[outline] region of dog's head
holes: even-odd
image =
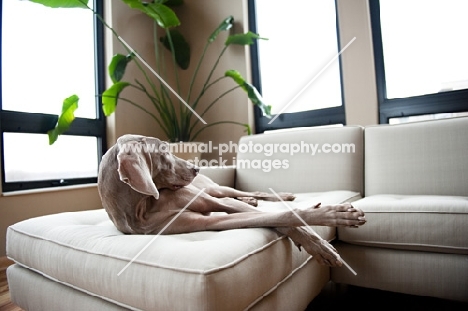
[[[117,140],[118,152],[117,157],[120,180],[126,183],[133,189],[138,192],[159,198],[159,189],[167,188],[172,190],[176,190],[185,186],[189,185],[198,173],[199,168],[190,163],[175,156],[170,152],[169,144],[156,138],[137,135],[124,135]]]

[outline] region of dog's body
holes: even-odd
[[[112,221],[121,232],[131,234],[172,234],[208,230],[223,230],[253,227],[271,227],[284,234],[315,257],[319,263],[339,267],[342,263],[334,248],[315,233],[301,228],[303,221],[310,225],[339,226],[357,227],[365,223],[364,213],[348,204],[325,206],[316,205],[304,210],[269,213],[260,211],[253,206],[257,199],[272,200],[279,200],[276,195],[257,192],[244,192],[228,187],[220,186],[204,175],[198,174],[199,169],[187,162],[172,155],[169,151],[168,144],[156,138],[133,135],[123,135],[117,142],[104,156],[99,169],[98,186],[103,205]],[[280,200],[294,200],[293,194],[281,193]],[[224,212],[228,214],[209,215],[211,212]]]

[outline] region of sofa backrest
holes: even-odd
[[[348,126],[344,127],[329,127],[293,130],[245,136],[240,139],[236,162],[236,189],[248,191],[263,191],[270,192],[269,187],[278,192],[317,192],[337,190],[348,190],[363,193],[363,128],[358,126]],[[247,150],[242,150],[243,145]]]
[[[395,125],[382,125],[366,127],[364,131],[365,143],[365,195],[388,194],[415,195],[449,195],[468,196],[468,117],[436,120]]]

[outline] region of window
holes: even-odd
[[[29,189],[97,182],[98,165],[105,145],[105,126],[99,97],[94,94],[101,94],[104,88],[103,71],[100,65],[103,63],[103,29],[91,10],[83,9],[53,9],[27,1],[6,0],[2,2],[1,15],[1,49],[0,118],[2,161],[2,188],[4,192]],[[79,107],[75,114],[76,118],[69,131],[60,137],[54,145],[48,146],[47,131],[55,126],[64,99],[74,94],[80,96]],[[102,1],[96,1],[95,10],[102,14]]]
[[[269,40],[260,40],[252,46],[252,73],[253,83],[260,91],[266,103],[272,105],[273,121],[263,116],[257,108],[255,114],[257,132],[261,133],[268,130],[296,127],[303,127],[334,124],[345,124],[345,116],[342,93],[341,72],[339,54],[341,48],[339,44],[336,5],[334,1],[291,0],[285,5],[276,5],[267,0],[249,0],[249,24],[252,31]]]
[[[456,113],[468,111],[468,41],[468,1],[462,0],[371,0],[370,3],[376,70],[377,85],[379,101],[380,123],[393,123],[398,118],[401,122],[414,120],[416,115],[426,118],[436,118],[460,115]]]

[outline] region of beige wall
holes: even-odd
[[[348,124],[368,125],[377,123],[377,107],[367,0],[338,0],[338,7],[341,39],[344,45],[355,36],[356,40],[343,55],[343,77],[347,119]],[[96,187],[91,186],[80,189],[73,189],[14,195],[0,197],[0,257],[5,255],[6,230],[9,225],[28,218],[55,213],[100,208],[101,204]],[[200,53],[207,37],[223,18],[233,15],[236,20],[234,32],[243,32],[247,29],[246,16],[246,0],[185,0],[185,5],[177,10],[180,17],[184,24],[183,31],[192,47],[195,60]],[[124,39],[153,66],[152,22],[140,13],[130,10],[119,1],[107,1],[107,19]],[[127,133],[132,133],[155,136],[165,139],[161,131],[151,118],[129,105],[121,104],[114,115],[108,119],[108,137],[109,145],[113,144],[118,136]],[[237,90],[203,118],[209,123],[219,120],[231,120],[253,124],[253,119],[251,106],[242,91]],[[215,76],[222,75],[226,69],[236,69],[247,78],[249,74],[249,59],[248,50],[241,47],[234,47],[226,53]],[[200,136],[201,141],[211,141],[215,144],[232,141],[236,143],[243,133],[243,128],[231,125],[212,127]],[[106,54],[108,58],[115,53],[124,51],[120,44],[109,35],[106,39]],[[207,59],[212,59],[220,51],[226,34],[220,34],[224,37],[210,48]],[[205,104],[233,85],[229,80],[225,85],[206,96]],[[147,108],[151,108],[150,104],[143,98],[134,97],[136,101]],[[142,80],[136,69],[129,69],[128,77],[134,76]],[[191,75],[191,68],[181,76],[185,84]],[[200,75],[206,74],[207,69],[203,68]],[[217,156],[213,154],[205,156],[210,159]],[[137,94],[126,94],[133,97]],[[203,82],[197,81],[198,86]]]

